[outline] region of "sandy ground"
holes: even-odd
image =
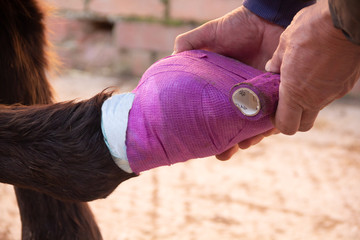
[[[230,161],[221,162],[213,158],[198,159],[168,167],[159,168],[145,173],[120,185],[113,194],[106,199],[91,202],[91,206],[106,240],[216,240],[220,239],[265,240],[271,239],[282,240],[316,240],[320,239],[333,240],[360,240],[360,100],[339,100],[322,111],[312,131],[291,136],[276,135],[247,150],[238,152]],[[131,90],[136,83],[128,80],[121,82],[116,79],[96,77],[80,73],[72,73],[53,80],[59,100],[90,97],[108,86],[120,86],[122,91]],[[21,228],[15,198],[11,186],[0,184],[0,240],[19,240]]]

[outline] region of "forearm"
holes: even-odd
[[[360,1],[356,0],[329,0],[329,6],[332,17],[333,22],[336,27],[342,30],[347,38],[354,43],[360,45]]]
[[[270,0],[245,0],[243,5],[252,12],[261,17],[271,22],[279,25],[285,27],[287,27],[291,22],[296,13],[303,8],[315,3],[317,1],[311,0],[289,0],[285,1],[277,0],[276,1]]]
[[[51,105],[3,107],[0,108],[0,181],[18,186],[40,191],[61,199],[86,201],[105,197],[113,191],[119,183],[135,175],[126,173],[115,165],[103,140],[101,129],[101,105],[110,94],[100,94],[89,100],[76,103],[70,102]]]

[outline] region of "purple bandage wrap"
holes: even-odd
[[[202,50],[193,50],[170,56],[159,61],[149,68],[143,76],[138,86],[134,89],[135,97],[129,116],[126,138],[127,155],[131,169],[136,173],[164,165],[169,165],[191,159],[215,155],[223,152],[239,142],[264,132],[273,128],[270,117],[276,111],[280,75],[262,72],[233,59]],[[240,88],[249,89],[256,94],[261,106],[256,115],[250,116],[244,115],[232,101],[232,95]]]

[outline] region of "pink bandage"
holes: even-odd
[[[133,92],[135,96],[129,115],[126,137],[126,151],[129,163],[133,172],[137,173],[160,166],[173,164],[191,159],[215,155],[223,152],[237,143],[273,128],[270,118],[276,109],[278,99],[279,75],[264,73],[230,58],[202,50],[193,50],[168,57],[161,60],[156,63],[146,71],[137,87]]]

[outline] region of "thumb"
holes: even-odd
[[[176,37],[174,46],[174,50],[173,54],[179,53],[184,51],[196,49],[202,49],[207,47],[211,42],[213,38],[212,24],[213,23],[209,22],[197,28],[185,33],[181,34]]]
[[[278,46],[278,47],[274,53],[272,58],[266,63],[265,68],[265,69],[267,72],[280,73],[280,72],[282,61],[283,54],[280,52],[282,52],[280,48],[279,47],[281,46]]]

